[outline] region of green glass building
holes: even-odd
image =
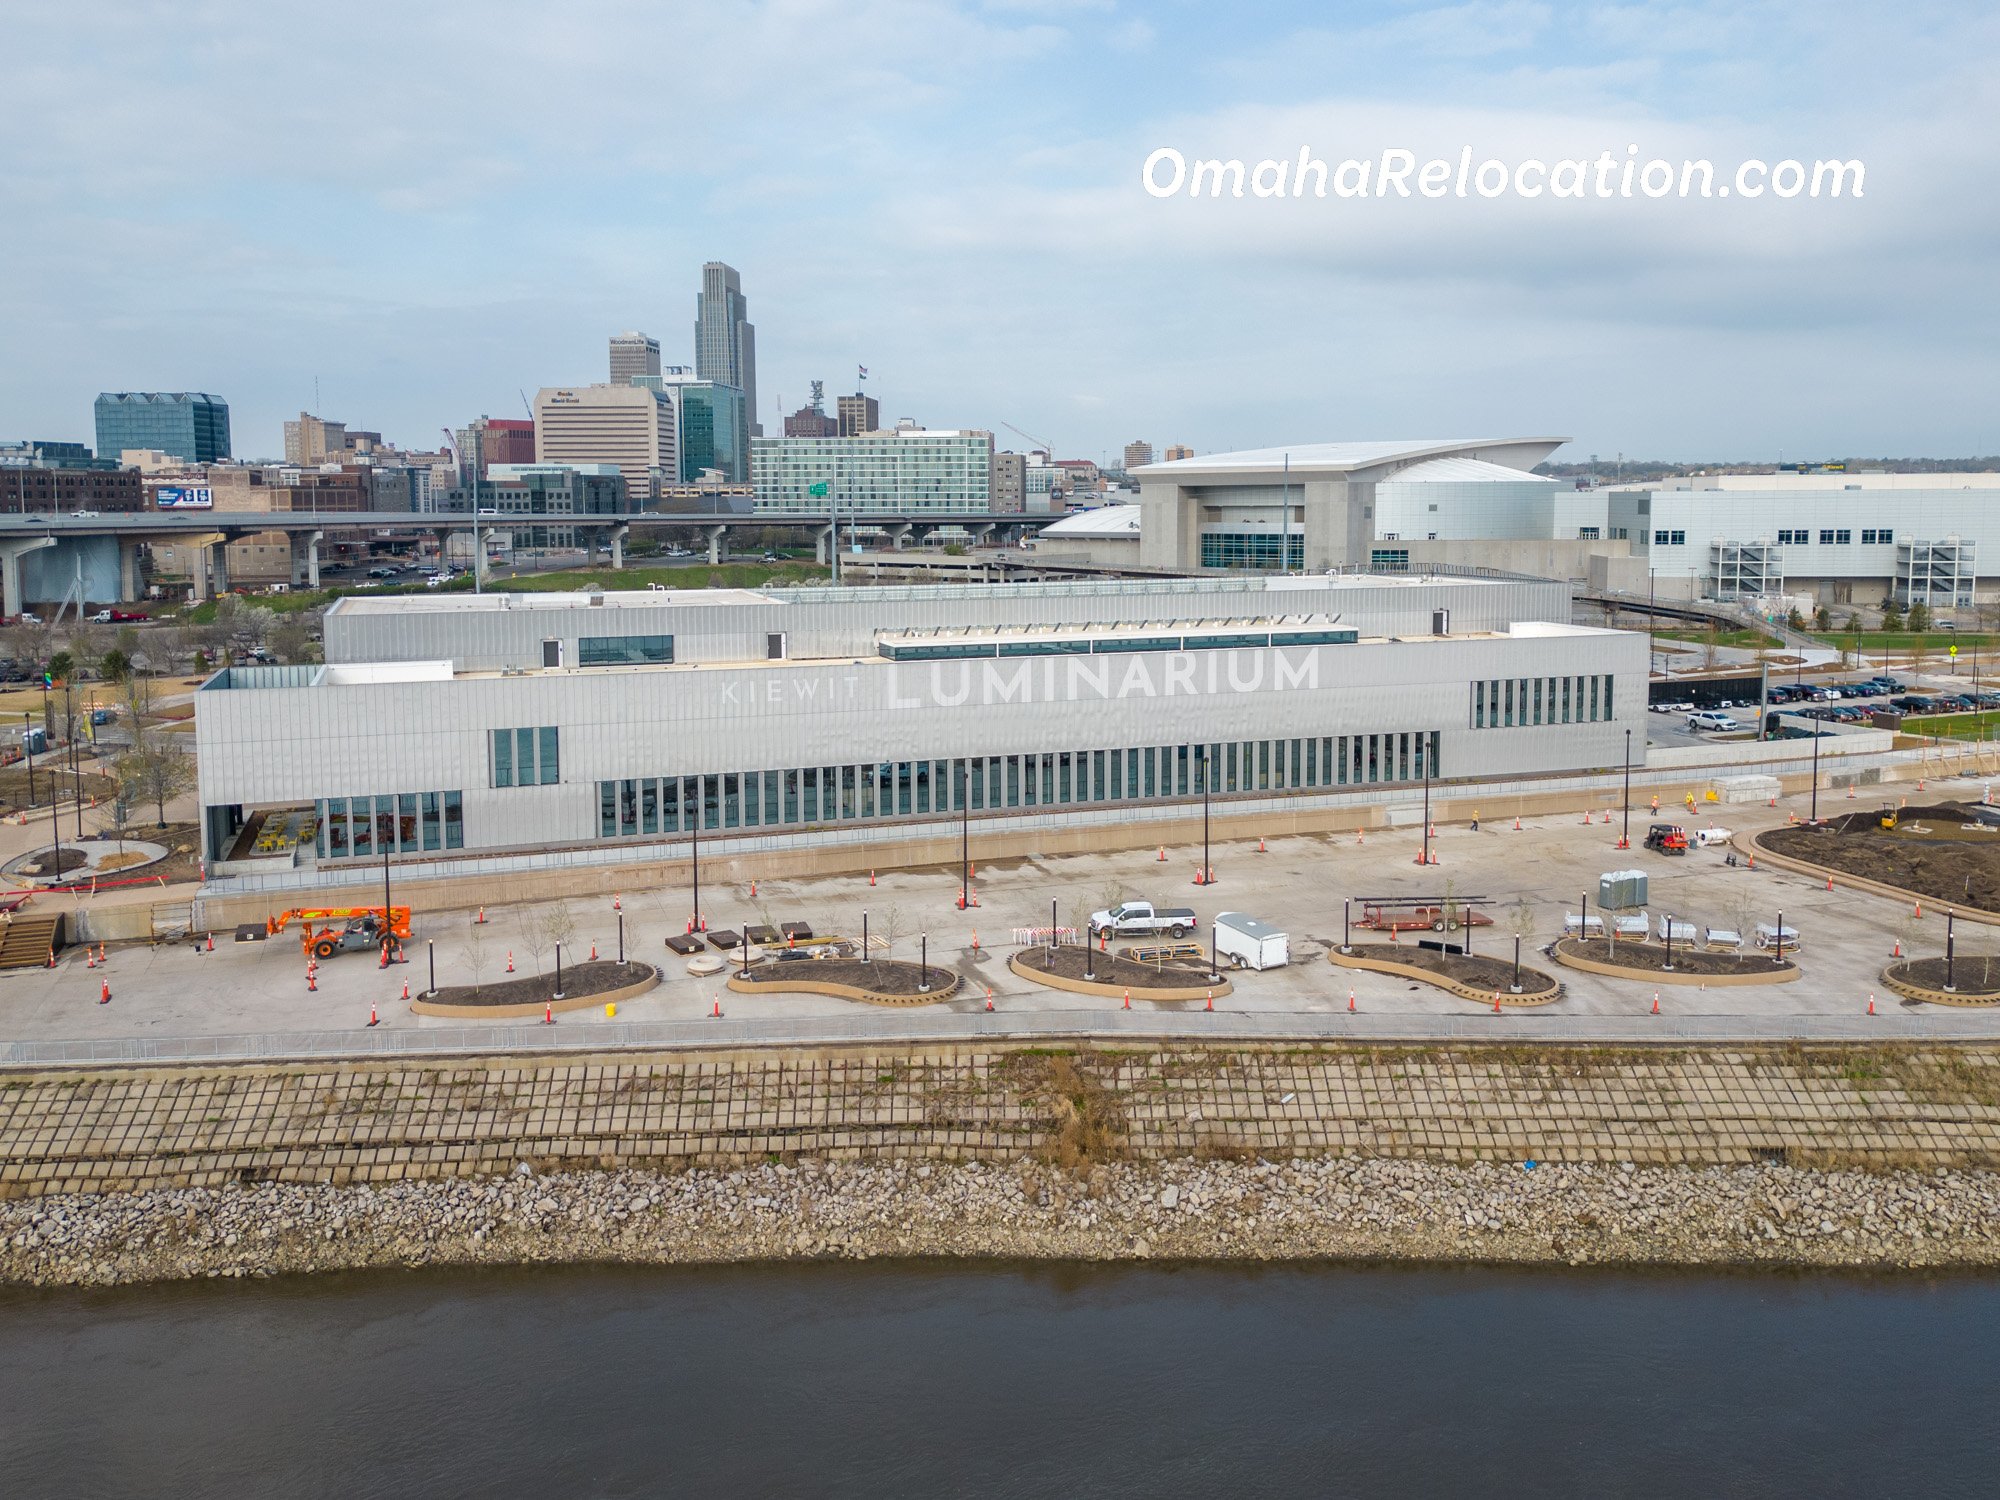
[[[186,463],[206,463],[230,459],[231,453],[228,404],[223,399],[202,392],[99,393],[95,403],[96,452],[115,461],[124,450],[158,449]]]

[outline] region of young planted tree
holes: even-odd
[[[468,927],[466,936],[459,949],[459,958],[472,976],[475,997],[479,994],[483,973],[490,960],[486,944],[486,930],[483,925],[473,924]]]
[[[1911,605],[1907,618],[1907,625],[1910,632],[1920,634],[1930,630],[1933,622],[1931,610],[1923,600],[1919,600]]]
[[[184,746],[171,736],[156,731],[112,763],[112,774],[120,789],[129,789],[135,800],[151,802],[155,805],[159,828],[167,826],[166,804],[195,786],[195,769],[193,759]]]
[[[1815,610],[1813,620],[1815,630],[1823,633],[1832,630],[1832,612],[1826,604],[1820,603]]]

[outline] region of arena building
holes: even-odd
[[[1620,764],[1630,730],[1644,743],[1646,644],[1641,636],[1570,625],[1567,586],[1526,578],[1322,576],[889,588],[709,590],[340,599],[327,613],[325,665],[224,669],[196,694],[199,797],[212,876],[267,871],[271,857],[322,870],[391,855],[449,862],[502,854],[647,859],[693,835],[782,834],[790,843],[898,836],[895,828],[941,818],[1133,820],[1199,798],[1327,798],[1361,789],[1596,770]]]

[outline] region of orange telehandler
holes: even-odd
[[[361,950],[378,951],[386,939],[398,946],[411,937],[409,906],[366,907],[295,909],[267,918],[267,934],[274,936],[285,930],[294,919],[303,922],[302,951],[323,961],[341,951]]]

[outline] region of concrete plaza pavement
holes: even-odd
[[[1507,1034],[1557,1040],[1650,1012],[1654,986],[1555,967],[1539,953],[1605,871],[1637,866],[1651,877],[1650,911],[1722,928],[1783,919],[1801,932],[1803,978],[1790,984],[1738,987],[1659,986],[1662,1013],[1749,1036],[1826,1034],[1864,1014],[1871,993],[1885,1020],[1912,1009],[1944,1035],[2000,1037],[2000,1010],[1905,1007],[1879,983],[1896,942],[1918,956],[1942,951],[1945,921],[1938,915],[1771,867],[1727,866],[1723,847],[1670,858],[1637,848],[1652,814],[1643,804],[1632,809],[1632,850],[1615,849],[1623,821],[1582,823],[1580,815],[1438,827],[1435,866],[1418,866],[1421,828],[1309,836],[1215,846],[1216,886],[1195,886],[1200,846],[1141,851],[1023,859],[977,868],[977,908],[959,912],[955,868],[763,881],[702,889],[711,928],[805,920],[819,933],[859,934],[863,912],[895,958],[915,960],[926,932],[931,962],[965,977],[958,996],[922,1011],[910,1034],[934,1032],[939,1013],[983,1013],[989,985],[997,1011],[1016,1016],[1120,1007],[1022,981],[1006,967],[1018,930],[1048,926],[1052,900],[1061,925],[1079,925],[1089,911],[1129,897],[1194,907],[1205,926],[1218,910],[1246,911],[1291,933],[1293,964],[1280,972],[1236,974],[1216,1010],[1269,1023],[1345,1012],[1350,988],[1362,1014],[1425,1019],[1475,1015],[1476,1004],[1398,977],[1334,968],[1324,954],[1339,943],[1344,896],[1492,897],[1495,924],[1473,932],[1475,951],[1506,958],[1524,911],[1523,962],[1555,972],[1568,988],[1564,999],[1539,1011],[1509,1012]],[[386,1031],[462,1025],[412,1014],[400,993],[425,989],[433,956],[441,987],[501,980],[509,952],[521,973],[553,966],[543,929],[547,904],[491,908],[482,927],[470,911],[417,914],[409,964],[382,971],[368,954],[344,954],[320,965],[317,993],[308,991],[296,932],[263,942],[114,947],[102,975],[73,949],[53,968],[0,974],[0,1041],[215,1036],[364,1029],[373,1003]],[[627,954],[661,965],[665,981],[649,995],[621,1004],[614,1023],[597,1008],[563,1015],[565,1029],[603,1028],[608,1042],[634,1023],[689,1022],[708,1016],[719,998],[728,1017],[813,1026],[866,1010],[879,1020],[870,1030],[893,1037],[903,1012],[811,995],[749,996],[726,992],[719,978],[693,978],[663,940],[686,929],[692,893],[678,887],[622,893]],[[610,898],[569,901],[577,936],[564,961],[614,956],[619,933]],[[1674,820],[1697,827],[1719,824],[1742,836],[1807,812],[1803,794],[1771,806],[1712,806]],[[2000,929],[1960,921],[1956,951],[1966,960],[2000,952]],[[1931,783],[1924,798],[1979,797],[1983,782]],[[1164,1026],[1203,1004],[1148,1005]],[[1863,803],[1821,791],[1821,813],[1845,812]],[[100,979],[112,984],[112,1003],[97,1004]]]

